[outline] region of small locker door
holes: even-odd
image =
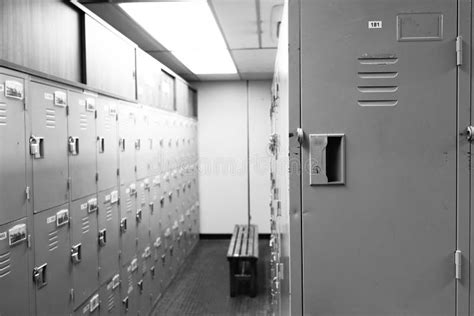
[[[69,167],[69,171],[71,179],[71,200],[76,200],[92,194],[96,192],[96,175],[97,171],[96,148],[96,98],[85,94],[73,91],[69,91],[68,98],[69,96],[68,135]]]
[[[99,276],[100,284],[102,284],[112,277],[119,269],[119,253],[120,249],[119,245],[120,227],[120,216],[118,204],[119,196],[118,190],[109,190],[107,191],[100,192],[98,197],[99,201],[98,226],[99,262]]]
[[[29,251],[27,241],[28,232],[27,219],[23,219],[1,226],[0,227],[0,288],[2,291],[0,303],[0,310],[3,315],[25,315],[29,314],[29,304],[30,272],[28,269],[28,261]]]
[[[72,291],[72,268],[70,248],[70,236],[68,203],[64,205],[35,214],[34,217],[35,266],[32,273],[36,291],[36,313],[39,316],[60,315],[68,315],[72,310],[71,289]]]
[[[118,164],[118,144],[117,113],[117,101],[115,100],[100,96],[97,100],[97,151],[98,191],[101,192],[104,190],[117,186],[118,181],[117,172],[119,167]]]
[[[135,182],[130,184],[121,186],[120,197],[120,214],[121,218],[120,222],[121,250],[121,262],[129,262],[136,254],[137,248],[136,214],[137,216],[137,190]]]
[[[312,315],[454,315],[456,309],[454,263],[454,253],[456,249],[456,204],[457,84],[456,73],[457,2],[453,0],[410,1],[370,0],[302,0],[301,5],[301,119],[305,136],[302,148],[303,314]]]
[[[0,68],[0,141],[2,145],[0,152],[0,199],[2,202],[0,208],[0,225],[26,216],[26,196],[25,192],[26,186],[25,142],[24,87],[24,79],[15,77],[6,74]]]
[[[121,315],[129,315],[134,316],[138,315],[139,306],[138,295],[138,286],[137,282],[139,281],[138,270],[138,260],[136,257],[131,260],[123,264],[121,271],[121,284],[120,288],[121,296]]]
[[[137,123],[136,130],[137,128],[136,139],[136,160],[137,170],[136,175],[139,180],[144,178],[148,176],[151,168],[151,154],[153,150],[153,141],[151,129],[151,121],[149,111],[146,107],[141,107],[137,114]]]
[[[137,193],[137,207],[135,219],[137,235],[137,241],[138,253],[142,253],[145,248],[149,247],[150,243],[150,216],[151,212],[149,204],[149,195],[150,183],[148,179],[146,179],[138,182]]]
[[[31,82],[30,87],[30,96],[32,124],[32,134],[29,139],[30,147],[30,153],[33,160],[33,199],[34,211],[37,212],[60,205],[68,201],[68,171],[67,106],[67,95],[65,90],[48,85],[35,82]]]
[[[120,293],[120,276],[118,272],[115,274],[101,286],[99,290],[100,304],[101,308],[100,309],[100,315],[119,315],[122,308],[121,298]]]
[[[135,176],[136,164],[135,158],[136,148],[139,145],[136,141],[136,112],[133,106],[127,103],[121,102],[119,105],[119,152],[120,184],[125,184],[136,180]]]
[[[92,195],[78,200],[71,203],[71,260],[73,268],[74,307],[75,309],[85,302],[88,297],[92,295],[94,291],[97,291],[99,285],[98,280],[98,231],[97,220],[98,204],[96,195]]]

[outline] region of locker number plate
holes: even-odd
[[[382,27],[382,21],[368,21],[368,28],[371,29],[381,29]]]

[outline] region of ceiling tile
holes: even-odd
[[[258,48],[259,46],[257,27],[257,22],[256,5],[255,0],[211,0],[210,3],[213,9],[224,34],[226,40],[230,49],[249,48]]]
[[[277,49],[249,49],[247,50],[235,50],[231,51],[232,54],[237,67],[240,73],[257,73],[261,72],[266,73],[273,73]]]

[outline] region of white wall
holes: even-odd
[[[247,223],[247,216],[250,203],[252,222],[258,225],[260,233],[270,233],[268,204],[270,186],[269,181],[269,157],[266,150],[270,131],[269,113],[270,99],[270,81],[224,81],[222,82],[201,82],[193,84],[198,90],[199,151],[200,159],[200,217],[202,234],[211,234],[232,233],[234,225]],[[250,183],[250,199],[248,193]],[[248,175],[250,170],[250,179]]]

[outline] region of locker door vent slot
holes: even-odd
[[[45,120],[46,126],[46,128],[55,128],[56,126],[56,118],[55,114],[56,110],[53,108],[46,108],[45,113],[46,122]]]
[[[11,255],[9,251],[8,252],[1,254],[0,255],[0,279],[6,277],[11,271],[11,267],[10,262],[11,264],[10,255]]]
[[[343,134],[309,134],[310,146],[310,185],[324,185],[345,184],[345,142]]]
[[[7,125],[7,105],[5,103],[1,102],[0,103],[0,126],[3,125]]]
[[[88,119],[87,114],[81,112],[79,122],[79,126],[81,130],[87,130],[88,126]]]

